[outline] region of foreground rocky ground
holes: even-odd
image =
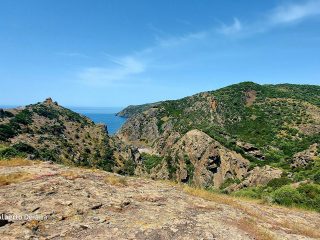
[[[0,214],[20,216],[29,216],[33,220],[24,220],[0,221],[0,233],[1,239],[229,239],[320,239],[320,214],[318,213],[265,205],[256,202],[236,199],[221,195],[214,194],[184,186],[175,185],[168,182],[162,182],[139,178],[127,178],[98,170],[74,168],[42,162],[37,164],[25,161],[18,161],[0,165]]]

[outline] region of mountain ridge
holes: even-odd
[[[287,84],[273,85],[261,85],[250,82],[244,82],[213,91],[202,92],[191,96],[176,100],[164,101],[157,104],[138,109],[127,121],[118,132],[117,136],[123,141],[144,149],[148,149],[149,154],[144,154],[145,161],[154,161],[153,169],[149,170],[143,164],[139,164],[145,174],[149,171],[154,178],[169,179],[196,184],[202,187],[210,187],[219,188],[226,192],[241,191],[247,188],[258,192],[260,197],[269,182],[283,182],[283,185],[305,181],[317,184],[320,173],[319,169],[320,115],[320,86]],[[193,137],[191,133],[198,130],[197,137]],[[153,155],[157,155],[164,160],[157,160]],[[244,169],[241,175],[236,172],[240,169]]]

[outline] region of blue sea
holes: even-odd
[[[86,116],[92,120],[96,123],[103,123],[107,125],[108,133],[111,135],[115,134],[125,122],[126,118],[116,116],[116,113],[122,110],[124,108],[116,107],[66,107],[76,112]],[[5,108],[3,109],[18,107],[16,106],[1,105],[0,108]]]
[[[76,112],[86,116],[92,120],[96,123],[103,123],[107,125],[108,133],[111,135],[115,134],[125,122],[127,118],[116,116],[116,113],[122,110],[122,108],[112,107],[99,108],[93,107],[87,108],[89,107],[70,107],[70,109]]]

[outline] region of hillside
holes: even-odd
[[[112,165],[111,150],[108,134],[104,125],[97,125],[87,118],[60,106],[49,98],[45,101],[40,103],[28,105],[29,106],[14,109],[0,110],[0,141],[1,145],[0,152],[0,158],[9,158],[17,156],[46,160],[80,166],[99,166],[110,171]]]
[[[97,170],[68,167],[61,165],[19,159],[8,161],[0,161],[0,212],[3,216],[29,217],[29,219],[18,219],[0,220],[0,231],[1,239],[135,239],[231,239],[240,240],[311,239],[319,239],[319,213],[315,213],[292,209],[265,205],[255,201],[243,200],[174,184],[133,177],[124,177]]]
[[[260,85],[249,82],[246,82],[213,91],[200,93],[193,96],[174,101],[167,101],[159,103],[133,107],[129,107],[130,111],[141,114],[139,117],[144,113],[146,118],[155,115],[157,128],[155,129],[156,137],[166,131],[169,124],[172,131],[176,131],[183,134],[193,129],[198,129],[206,133],[216,139],[231,145],[237,140],[253,144],[266,154],[273,154],[269,147],[274,147],[275,152],[284,157],[290,157],[295,153],[305,149],[313,143],[319,141],[320,125],[320,86],[296,85],[289,84],[273,85]],[[144,139],[145,130],[131,128],[132,133],[127,134],[130,140]],[[124,127],[121,134],[125,135],[125,131],[130,125],[130,120]],[[142,121],[139,126],[143,128],[146,123]],[[134,132],[135,130],[139,130],[141,134]],[[155,139],[146,138],[147,141]],[[131,123],[135,120],[131,118]],[[122,112],[126,112],[125,108]],[[137,134],[142,136],[135,136]]]
[[[156,178],[173,179],[184,182],[192,182],[205,187],[213,186],[224,189],[228,192],[247,187],[254,187],[267,184],[272,178],[280,178],[283,183],[288,182],[312,181],[319,182],[320,170],[319,154],[320,132],[320,86],[283,84],[277,85],[261,85],[250,82],[244,82],[214,91],[204,92],[178,100],[161,102],[156,105],[144,106],[143,110],[136,106],[135,112],[123,126],[117,136],[127,142],[149,151],[152,155],[145,154],[145,159],[154,163],[149,170],[150,165],[140,164],[140,172],[149,173]]]
[[[128,118],[133,116],[134,115],[138,113],[140,113],[150,108],[150,107],[154,107],[160,104],[161,104],[161,102],[157,102],[155,103],[148,104],[136,105],[131,105],[127,107],[118,113],[117,112],[117,116]]]

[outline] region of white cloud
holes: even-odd
[[[125,56],[127,57],[120,58],[110,57],[110,61],[116,65],[104,67],[89,67],[82,70],[78,75],[79,77],[84,83],[95,86],[104,86],[114,84],[118,84],[122,82],[120,81],[128,80],[134,75],[142,73],[146,70],[146,65],[141,61],[131,56]]]
[[[219,29],[218,27],[218,32],[227,36],[232,36],[241,34],[241,36],[250,36],[272,30],[274,28],[281,26],[285,24],[293,23],[297,23],[308,19],[315,16],[320,15],[320,0],[307,0],[303,1],[300,1],[300,4],[288,4],[290,3],[279,5],[272,10],[267,13],[264,18],[254,20],[250,23],[246,24],[241,23],[236,17],[231,25],[223,24]]]
[[[107,66],[95,66],[82,69],[76,76],[84,83],[94,86],[125,85],[132,84],[141,79],[143,73],[157,69],[170,69],[181,66],[182,63],[189,60],[181,59],[178,61],[173,57],[176,48],[179,52],[187,52],[195,46],[207,46],[214,43],[215,38],[220,34],[226,37],[236,37],[240,36],[245,38],[258,34],[265,33],[284,24],[301,21],[313,16],[320,15],[320,0],[307,0],[299,2],[301,4],[290,4],[280,5],[270,11],[261,18],[253,20],[250,24],[247,20],[245,24],[235,17],[231,24],[221,24],[217,27],[212,27],[199,31],[186,33],[182,35],[173,36],[156,27],[151,24],[148,25],[152,31],[165,37],[156,37],[156,41],[154,45],[132,53],[120,58],[107,55],[110,62]],[[62,55],[77,56],[77,53],[62,54]],[[200,42],[207,43],[201,45]]]
[[[243,27],[242,23],[236,18],[234,18],[234,20],[232,24],[231,25],[227,25],[223,24],[222,27],[219,28],[218,31],[219,32],[226,35],[230,35],[238,33],[241,31],[242,31]]]
[[[164,39],[162,38],[157,38],[157,41],[158,47],[172,47],[176,46],[193,41],[194,40],[201,40],[206,38],[210,30],[206,31],[202,31],[191,33],[186,34],[181,36],[175,37],[169,37]]]
[[[271,24],[276,24],[289,23],[293,22],[300,21],[309,17],[315,16],[320,14],[320,0],[308,0],[310,1],[306,1],[302,4],[289,4],[280,6],[273,10],[269,18]]]

